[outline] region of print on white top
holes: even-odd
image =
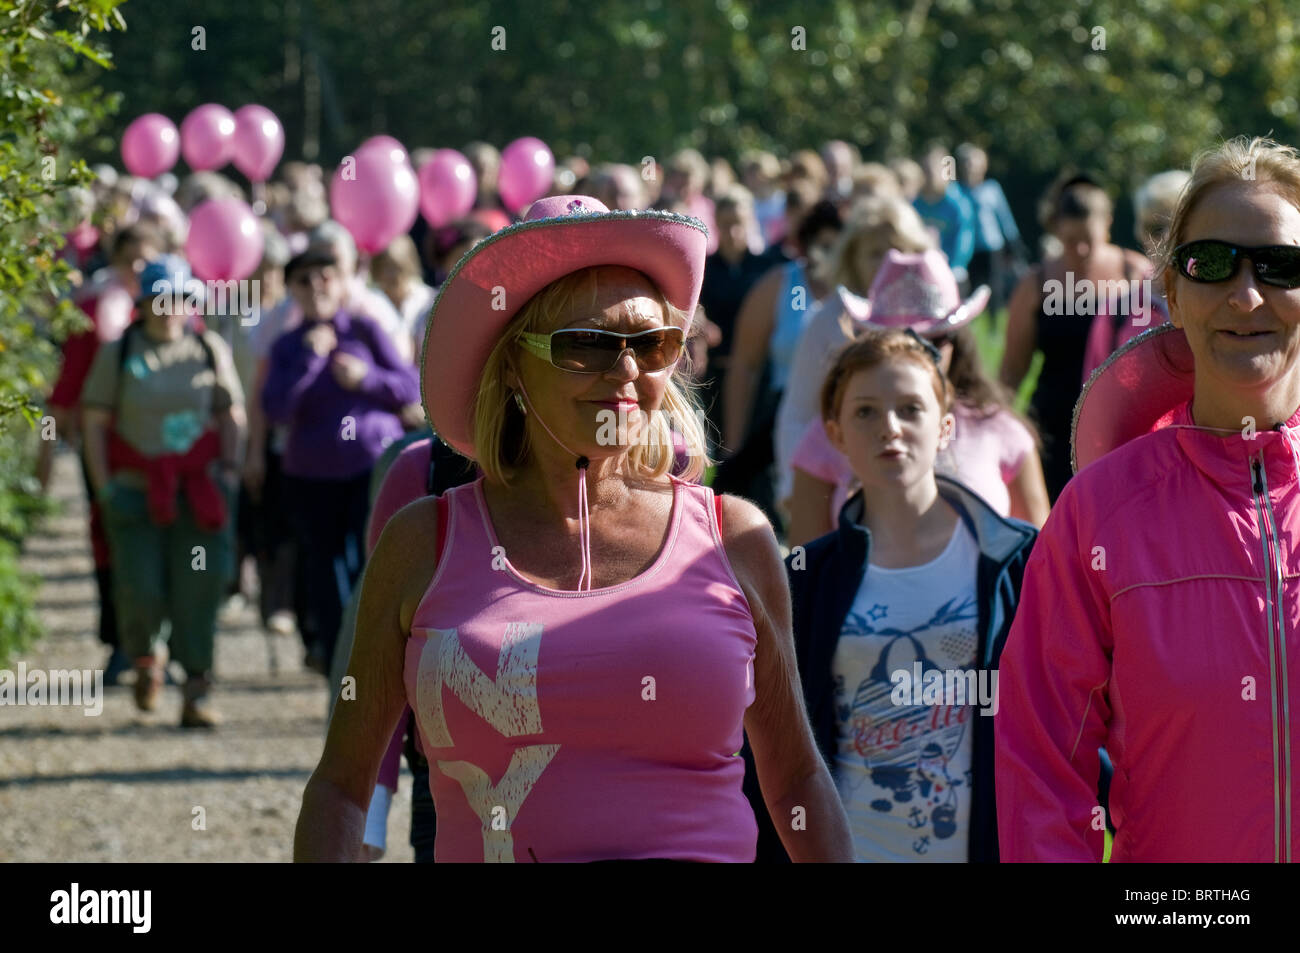
[[[869,566],[841,632],[832,663],[839,734],[835,778],[849,819],[857,860],[876,862],[964,862],[966,858],[971,790],[972,705],[896,705],[891,672],[919,665],[923,671],[968,669],[974,665],[977,643],[976,570],[979,546],[963,521],[959,521],[950,543],[936,560],[921,566],[895,570]]]

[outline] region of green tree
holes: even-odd
[[[35,637],[39,630],[33,607],[34,580],[22,578],[16,566],[17,551],[35,516],[46,510],[31,474],[33,437],[56,364],[56,341],[86,323],[67,299],[71,269],[59,256],[64,234],[76,222],[66,201],[69,188],[92,178],[84,162],[75,157],[75,144],[89,136],[111,108],[102,91],[87,83],[80,64],[108,65],[107,53],[95,45],[97,33],[125,26],[117,7],[122,0],[6,0],[0,3],[0,661]]]
[[[1183,165],[1217,138],[1244,133],[1294,138],[1300,108],[1294,88],[1300,9],[1290,0],[1255,0],[1249,6],[1196,0],[715,0],[706,3],[659,0],[463,0],[431,7],[402,0],[372,0],[362,8],[336,0],[289,0],[279,5],[230,0],[219,7],[183,0],[131,0],[131,11],[151,28],[113,36],[120,67],[110,81],[133,105],[117,124],[153,109],[178,119],[201,102],[261,102],[279,113],[287,132],[286,156],[333,164],[369,134],[388,131],[413,148],[538,135],[558,152],[636,163],[646,154],[661,158],[685,144],[732,157],[752,145],[790,150],[844,137],[876,159],[916,153],[931,139],[982,142],[1021,217],[1030,218],[1038,191],[1065,164],[1088,167],[1122,195],[1150,172]],[[206,50],[191,49],[194,26],[205,26]]]

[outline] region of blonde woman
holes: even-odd
[[[774,533],[754,505],[689,482],[704,468],[704,436],[691,398],[675,375],[702,281],[706,236],[700,221],[667,212],[611,212],[591,197],[567,195],[537,201],[524,220],[475,247],[453,271],[435,303],[423,352],[423,395],[430,418],[442,439],[485,471],[480,480],[405,507],[389,521],[367,566],[349,671],[367,689],[335,709],[324,754],[304,794],[294,853],[301,861],[357,858],[367,806],[389,740],[408,702],[414,712],[437,813],[436,861],[573,861],[647,859],[748,862],[754,860],[757,826],[742,792],[742,726],[751,743],[767,809],[781,823],[782,844],[796,860],[849,860],[847,820],[801,704],[791,636],[789,599]],[[675,428],[692,454],[684,480],[670,475]]]

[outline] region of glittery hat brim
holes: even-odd
[[[1194,361],[1184,331],[1166,323],[1143,332],[1115,351],[1091,375],[1075,405],[1071,435],[1071,459],[1073,470],[1077,472],[1110,451],[1132,440],[1168,426],[1181,406],[1193,397]]]

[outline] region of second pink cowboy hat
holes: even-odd
[[[554,281],[584,268],[607,265],[627,266],[647,274],[671,304],[693,317],[703,281],[707,230],[698,219],[662,211],[611,211],[598,200],[584,195],[564,195],[540,199],[531,206],[523,220],[481,241],[460,260],[444,283],[429,315],[421,363],[421,391],[426,412],[438,436],[463,455],[474,458],[473,410],[484,365],[506,326],[528,301]]]
[[[935,249],[910,254],[892,249],[887,252],[868,293],[869,323],[880,327],[909,328],[920,335],[932,338],[943,337],[968,324],[983,312],[992,294],[988,286],[979,286],[969,298],[962,300],[956,279],[944,255]]]

